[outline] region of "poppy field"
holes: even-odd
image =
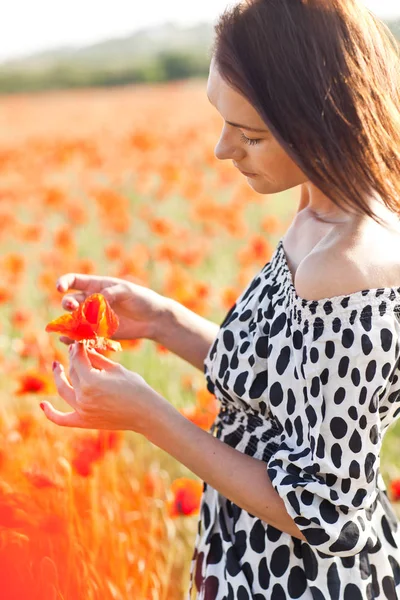
[[[230,161],[218,161],[213,154],[224,121],[207,100],[205,79],[164,84],[132,86],[115,89],[71,91],[0,97],[0,371],[0,597],[4,600],[182,600],[186,591],[203,483],[185,467],[132,431],[98,431],[60,427],[48,421],[38,405],[48,399],[56,409],[67,412],[71,409],[57,393],[52,372],[54,359],[68,367],[68,349],[46,325],[64,313],[55,281],[64,273],[102,274],[128,279],[172,298],[206,318],[219,324],[244,288],[269,259],[296,212],[298,189],[271,196],[257,195]],[[203,373],[153,341],[141,339],[121,342],[122,352],[103,352],[144,377],[149,384],[198,426],[208,431],[218,411],[216,399],[207,390]],[[400,462],[397,449],[400,425],[391,428],[383,441],[381,470],[396,510],[400,494]]]

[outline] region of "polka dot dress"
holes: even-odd
[[[281,238],[270,260],[255,277],[226,316],[204,362],[207,387],[220,401],[220,411],[210,432],[237,450],[264,462],[266,473],[307,542],[282,532],[239,507],[205,483],[191,568],[187,600],[363,600],[400,598],[400,532],[397,519],[389,501],[380,470],[380,451],[385,430],[400,416],[400,321],[400,288],[378,288],[316,301],[302,299],[296,294]]]

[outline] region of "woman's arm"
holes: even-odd
[[[158,329],[155,333],[154,340],[167,348],[173,353],[182,358],[203,372],[203,362],[219,330],[220,326],[198,315],[181,304],[172,299],[168,299],[168,308],[164,313],[159,324]]]
[[[278,529],[302,540],[307,541],[288,513],[282,500],[273,487],[267,473],[267,464],[242,453],[221,441],[188,420],[160,396],[160,408],[153,411],[152,430],[146,437],[149,441],[168,453],[221,494],[246,511]]]

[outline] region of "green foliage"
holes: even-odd
[[[118,68],[107,67],[95,68],[64,64],[60,64],[50,69],[26,71],[7,71],[0,74],[0,93],[9,93],[34,92],[47,90],[90,87],[109,87],[141,83],[161,82],[179,79],[185,79],[195,76],[207,76],[209,67],[209,59],[205,56],[195,56],[177,52],[161,53],[155,58],[137,66]]]
[[[0,71],[0,94],[8,94],[49,90],[88,87],[108,87],[142,83],[152,83],[183,79],[208,76],[210,59],[210,47],[213,36],[213,24],[203,23],[191,28],[181,29],[170,23],[154,29],[139,31],[125,38],[110,40],[75,51],[68,49],[61,49],[42,53],[4,65]],[[400,21],[391,21],[386,23],[396,37],[400,38]]]

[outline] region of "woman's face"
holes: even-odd
[[[214,105],[225,121],[220,138],[215,149],[215,156],[221,160],[230,159],[238,169],[251,175],[247,176],[248,182],[255,191],[262,194],[272,194],[292,188],[308,181],[307,177],[286,153],[268,130],[266,125],[256,110],[246,99],[227,84],[222,78],[217,69],[214,58],[212,59],[208,81],[207,92],[210,102]],[[251,128],[258,129],[262,131],[252,131]]]

